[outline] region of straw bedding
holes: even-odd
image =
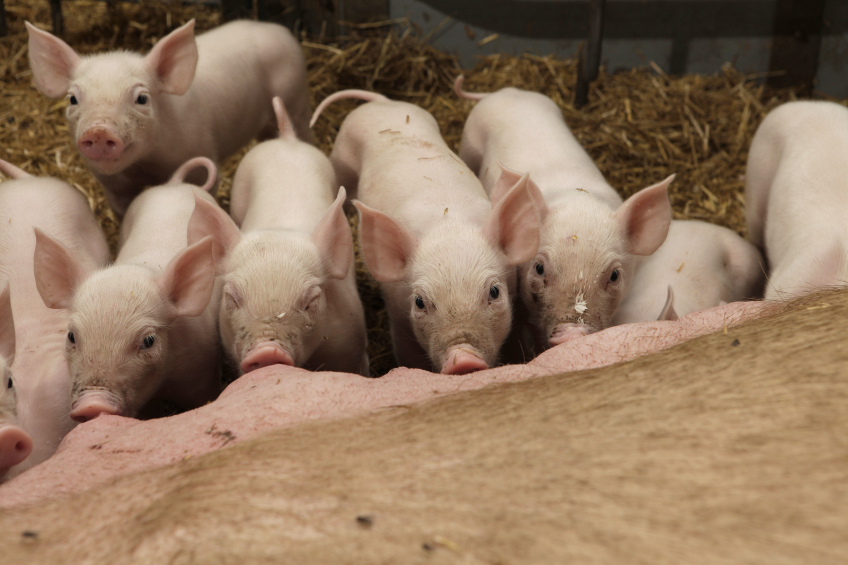
[[[612,75],[602,72],[590,91],[588,104],[580,111],[571,107],[576,74],[576,61],[528,55],[517,57],[497,55],[481,59],[466,75],[465,90],[486,93],[509,85],[543,93],[559,103],[570,126],[608,180],[625,197],[673,173],[678,175],[669,192],[675,218],[704,220],[726,226],[745,236],[743,177],[748,148],[757,125],[772,107],[799,96],[800,89],[772,89],[728,66],[714,76],[669,77],[656,65]],[[458,150],[462,127],[473,103],[455,98],[452,81],[462,71],[454,56],[438,51],[416,36],[411,26],[367,26],[330,45],[303,36],[313,107],[330,93],[347,88],[371,89],[421,106],[436,116],[448,145]],[[24,19],[50,30],[48,2],[5,0],[10,34],[0,40],[0,156],[32,173],[63,178],[86,194],[113,246],[118,228],[98,184],[71,143],[64,116],[65,100],[51,101],[33,89],[29,67]],[[194,17],[200,32],[223,23],[219,10],[213,7],[151,2],[136,4],[79,0],[63,3],[67,42],[79,52],[88,53],[120,48],[147,51],[156,39]],[[394,366],[385,311],[375,283],[358,260],[358,283],[368,316],[372,375],[380,376]],[[356,103],[347,101],[328,107],[314,128],[321,147],[328,153],[342,120]],[[226,208],[231,180],[244,150],[222,163],[219,200]]]

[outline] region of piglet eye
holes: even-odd
[[[500,291],[498,286],[492,286],[490,289],[489,293],[491,300],[495,300],[499,297]]]
[[[78,102],[77,98],[73,95],[71,95],[69,99],[70,104],[73,105],[77,105],[78,103]]]
[[[544,267],[542,263],[538,261],[535,265],[535,270],[538,275],[543,276],[545,271],[544,272]]]
[[[143,94],[139,94],[136,100],[136,104],[143,105],[147,103],[148,99],[147,95]]]
[[[67,337],[68,341],[72,344],[75,344],[75,337],[73,332],[68,332]]]
[[[425,304],[422,297],[420,296],[416,296],[415,301],[415,305],[418,309],[423,310],[425,309]]]
[[[147,335],[143,340],[142,345],[142,349],[149,349],[154,345],[155,341],[155,336],[153,335]]]
[[[619,272],[617,269],[613,271],[610,276],[610,282],[615,282],[618,280],[619,276]]]

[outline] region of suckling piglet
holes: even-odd
[[[0,331],[3,336],[14,331],[14,345],[9,346],[5,337],[2,354],[11,364],[12,382],[4,379],[5,405],[15,399],[17,426],[32,438],[31,454],[9,470],[6,477],[12,477],[50,457],[56,450],[61,440],[76,424],[69,418],[71,378],[65,354],[65,340],[69,319],[69,312],[47,309],[39,294],[34,277],[35,230],[40,230],[63,242],[69,258],[85,269],[95,269],[107,264],[110,258],[108,245],[87,199],[79,190],[57,179],[31,176],[0,159],[0,171],[13,178],[0,184],[0,280],[8,281],[11,310],[8,322],[14,319],[14,329],[7,325],[6,314],[0,312],[4,319]],[[7,428],[10,434],[21,437],[20,432]],[[6,356],[15,351],[13,358]]]
[[[746,172],[745,202],[749,237],[765,254],[771,270],[765,290],[765,299],[786,299],[804,294],[816,288],[845,285],[848,281],[848,221],[848,109],[836,103],[819,101],[797,101],[787,103],[771,111],[757,129],[750,149]]]
[[[32,451],[32,438],[18,425],[17,416],[17,397],[10,366],[13,360],[15,351],[15,333],[13,315],[8,284],[0,292],[0,482],[4,481],[10,469],[24,461]]]
[[[121,227],[118,255],[114,265],[99,271],[79,264],[58,240],[39,231],[35,254],[36,284],[47,307],[70,312],[70,321],[66,328],[67,359],[73,380],[71,418],[83,422],[104,413],[133,417],[155,396],[167,399],[187,408],[199,406],[214,399],[220,391],[219,352],[216,322],[221,286],[216,285],[211,236],[187,247],[188,222],[195,205],[195,195],[211,200],[205,190],[183,182],[187,174],[198,165],[207,168],[207,189],[216,179],[215,165],[206,158],[194,158],[178,169],[168,184],[146,190],[132,203]]]
[[[103,184],[109,204],[117,215],[122,217],[131,201],[145,186],[164,184],[181,163],[195,156],[205,156],[215,161],[229,156],[257,135],[271,136],[276,122],[269,102],[274,95],[281,96],[288,107],[296,130],[303,140],[314,140],[307,125],[309,106],[304,55],[299,44],[283,25],[246,21],[231,22],[194,38],[194,19],[161,39],[146,56],[126,51],[80,56],[60,39],[27,23],[29,34],[29,57],[35,86],[49,98],[68,97],[67,115],[71,137],[99,181]]]
[[[351,372],[368,376],[369,370],[364,312],[356,287],[352,236],[349,223],[342,208],[346,190],[339,190],[330,161],[319,149],[298,139],[292,128],[281,100],[276,97],[273,102],[281,132],[279,138],[261,143],[251,149],[240,163],[233,182],[230,211],[235,222],[214,204],[198,199],[190,224],[189,241],[208,233],[216,233],[216,261],[220,261],[224,284],[219,319],[220,332],[228,360],[243,373],[276,363],[312,369]]]
[[[338,92],[323,100],[312,120],[329,104],[344,98],[357,98],[369,101],[346,116],[330,156],[340,183],[358,196],[361,250],[367,267],[381,286],[389,317],[395,355],[401,365],[457,374],[493,367],[512,323],[511,304],[515,286],[515,266],[534,257],[539,243],[539,213],[526,176],[504,190],[505,195],[492,205],[478,179],[446,145],[434,118],[426,111],[409,103],[392,101],[376,93],[352,90]]]
[[[666,240],[653,255],[637,258],[637,268],[629,291],[613,317],[613,325],[634,322],[643,322],[670,318],[665,312],[669,286],[673,292],[673,310],[676,316],[684,316],[692,312],[740,300],[760,298],[764,281],[764,262],[756,248],[733,231],[721,226],[695,220],[677,220],[671,222]]]
[[[480,178],[493,203],[497,204],[503,196],[504,176],[520,177],[511,170],[528,172],[543,196],[538,205],[542,217],[541,242],[537,254],[518,268],[519,287],[534,335],[537,352],[574,338],[606,328],[631,284],[635,257],[653,254],[664,241],[672,216],[666,188],[674,176],[638,192],[623,202],[570,131],[558,106],[549,98],[541,94],[510,88],[487,94],[468,94],[461,91],[462,77],[458,77],[454,89],[460,97],[479,100],[466,121],[459,155]]]

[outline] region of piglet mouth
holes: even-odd
[[[592,331],[588,325],[579,323],[564,323],[555,327],[549,339],[549,346],[552,347],[568,341],[588,335]]]
[[[243,373],[247,373],[261,368],[277,364],[294,367],[295,365],[293,358],[278,342],[267,341],[258,343],[247,352],[240,364],[240,368]]]
[[[448,360],[443,364],[440,372],[443,374],[453,374],[460,375],[487,369],[488,365],[482,358],[475,348],[467,344],[463,344],[449,348],[444,357]]]
[[[123,415],[123,411],[113,394],[104,390],[84,391],[73,404],[70,414],[71,419],[78,422],[83,423],[94,419],[102,414],[113,415]]]

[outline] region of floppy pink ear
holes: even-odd
[[[360,227],[360,246],[365,263],[376,280],[382,282],[394,282],[403,280],[407,264],[417,246],[415,239],[402,225],[393,218],[384,213],[371,208],[354,199],[353,203],[359,211]]]
[[[191,246],[208,236],[212,236],[213,240],[212,252],[215,263],[219,265],[225,256],[237,245],[241,238],[241,232],[232,219],[217,205],[194,193],[195,207],[188,223],[187,244]]]
[[[68,252],[66,248],[37,228],[34,229],[36,240],[34,255],[34,272],[36,287],[44,303],[48,308],[57,309],[70,309],[75,289],[89,276],[89,270]]]
[[[629,198],[614,212],[614,216],[629,243],[629,252],[635,255],[645,256],[653,254],[665,241],[672,218],[670,203],[668,198],[667,187],[674,179],[674,174],[662,181],[652,186],[641,190]]]
[[[81,60],[74,50],[63,41],[49,33],[38,29],[29,22],[25,22],[29,37],[28,47],[30,64],[36,88],[45,95],[51,98],[58,98],[64,96],[67,92],[72,75]]]
[[[501,169],[501,174],[492,190],[490,196],[490,200],[493,206],[505,196],[522,178],[522,174],[508,168],[498,161],[498,165]],[[536,206],[539,211],[542,222],[547,217],[548,209],[538,185],[530,177],[529,182],[532,184],[531,193],[535,200]]]
[[[173,258],[157,281],[161,291],[172,303],[174,309],[173,316],[198,316],[204,311],[212,296],[216,274],[212,252],[213,241],[211,235],[184,250]]]
[[[9,366],[11,364],[15,353],[15,332],[9,284],[6,284],[0,291],[0,354],[6,361]]]
[[[503,250],[510,265],[517,265],[533,258],[537,253],[540,241],[541,218],[535,203],[537,199],[541,199],[541,194],[532,194],[538,191],[538,187],[531,181],[526,173],[493,207],[492,213],[484,229],[484,236],[494,245]]]
[[[193,19],[186,24],[159,40],[144,60],[146,66],[151,73],[159,79],[161,91],[169,94],[180,95],[185,94],[193,82],[198,59],[198,53],[194,33],[195,20]]]
[[[327,270],[328,276],[335,279],[344,279],[350,269],[350,264],[353,251],[353,244],[350,226],[342,207],[346,198],[346,190],[341,186],[336,199],[324,215],[314,230],[311,237],[319,251]]]

